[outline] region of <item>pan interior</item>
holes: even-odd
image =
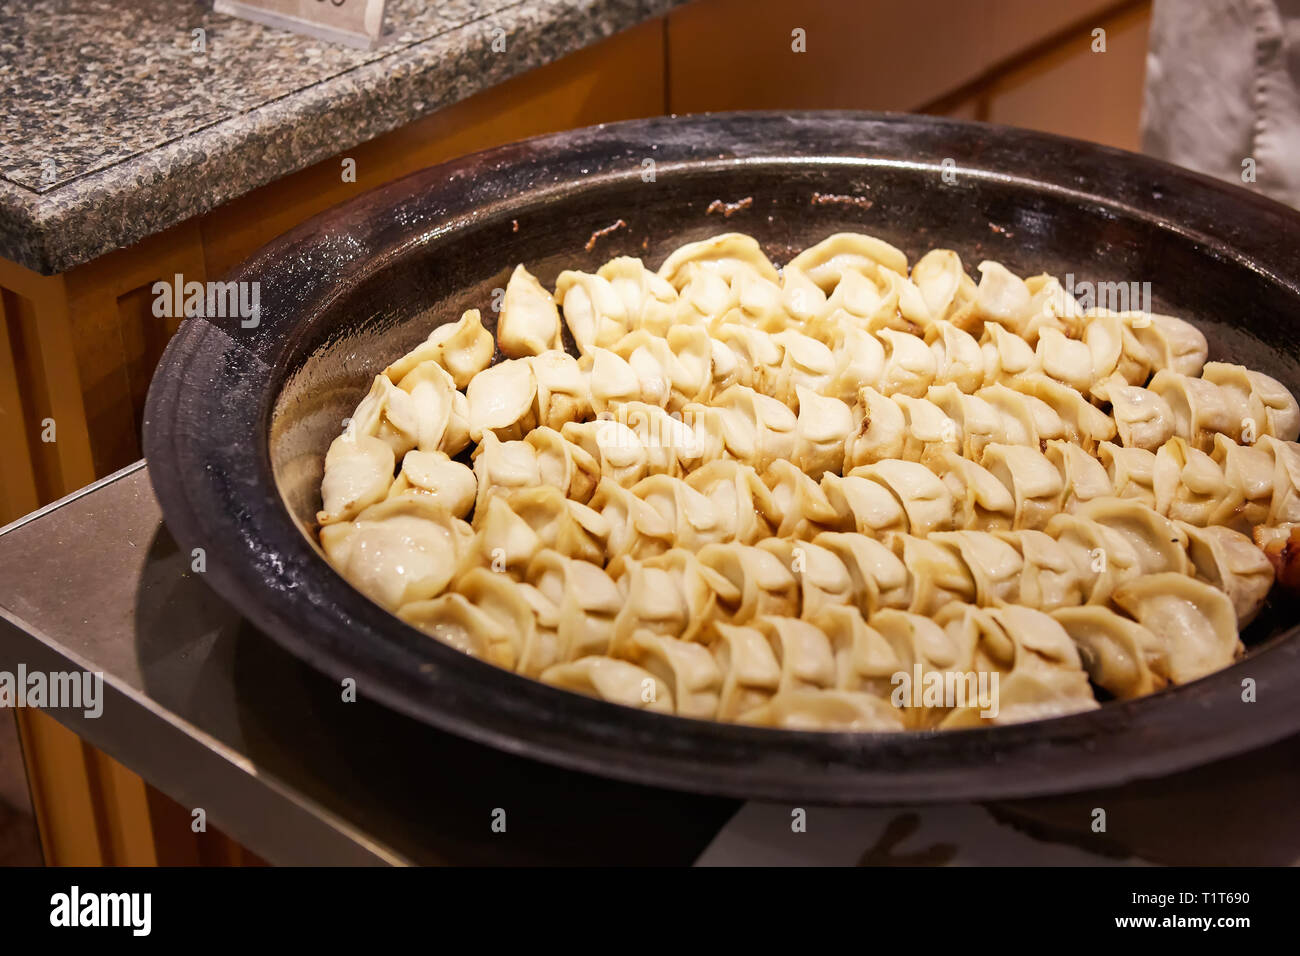
[[[1148,283],[1152,310],[1185,317],[1205,332],[1211,359],[1246,364],[1300,392],[1300,322],[1285,321],[1298,307],[1292,290],[1202,237],[1189,236],[1160,219],[1023,180],[963,170],[955,183],[944,183],[939,167],[878,160],[837,159],[834,163],[772,159],[661,169],[652,183],[637,174],[584,178],[538,190],[529,188],[444,232],[406,244],[357,278],[346,280],[328,306],[302,319],[273,370],[280,383],[269,412],[269,456],[275,482],[286,507],[306,537],[312,534],[325,452],[376,374],[427,336],[434,326],[457,319],[466,308],[480,308],[485,326],[495,332],[494,303],[514,266],[521,262],[549,288],[566,267],[591,271],[615,255],[637,256],[653,269],[678,245],[730,230],[751,234],[778,266],[835,231],[871,233],[901,248],[913,262],[932,247],[953,248],[976,279],[978,262],[994,258],[1021,276],[1048,272],[1066,281]],[[1300,616],[1294,603],[1276,598],[1242,637],[1252,649],[1268,643]]]

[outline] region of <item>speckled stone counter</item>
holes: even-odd
[[[216,14],[207,0],[29,0],[0,6],[0,255],[44,274],[60,272],[194,217],[244,193],[668,10],[682,0],[388,0],[384,42],[371,52],[351,49]]]

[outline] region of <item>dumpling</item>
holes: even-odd
[[[533,405],[537,394],[537,382],[531,362],[526,359],[510,359],[493,366],[473,378],[467,389],[470,437],[477,442],[489,431],[502,440],[522,438],[537,424]]]
[[[559,312],[554,298],[522,264],[516,267],[506,285],[497,327],[497,343],[503,353],[511,358],[519,358],[561,348]]]
[[[1156,636],[1166,651],[1168,677],[1176,683],[1186,683],[1228,666],[1241,650],[1233,604],[1227,596],[1216,588],[1182,574],[1165,573],[1142,577],[1126,583],[1112,594],[1114,603]]]
[[[611,703],[665,713],[673,713],[674,705],[671,689],[649,672],[626,661],[608,657],[589,656],[550,667],[539,676],[542,681],[562,689],[589,696]]]
[[[372,504],[351,521],[326,525],[320,532],[321,545],[331,563],[346,580],[377,603],[390,610],[439,595],[450,582],[474,533],[470,526],[420,494],[409,494]]]
[[[489,366],[493,352],[493,336],[482,326],[480,310],[471,309],[464,312],[458,322],[438,325],[424,342],[385,369],[383,374],[396,384],[401,385],[404,377],[417,366],[427,361],[433,361],[448,372],[458,389],[464,389],[474,376]]]
[[[1081,607],[1060,608],[1052,612],[1053,619],[1063,627],[1078,649],[1082,663],[1094,683],[1119,699],[1129,699],[1152,693],[1162,688],[1168,681],[1162,676],[1164,652],[1155,635],[1141,625],[1106,608],[1094,604]]]

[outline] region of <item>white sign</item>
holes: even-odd
[[[309,35],[324,40],[366,49],[376,46],[381,34],[385,0],[215,0],[214,12],[236,16],[269,26]]]

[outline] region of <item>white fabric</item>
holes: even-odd
[[[1300,0],[1156,0],[1153,11],[1143,114],[1143,149],[1152,155],[1258,191],[1295,206],[1300,206]],[[1244,160],[1253,158],[1255,182],[1242,181]]]

